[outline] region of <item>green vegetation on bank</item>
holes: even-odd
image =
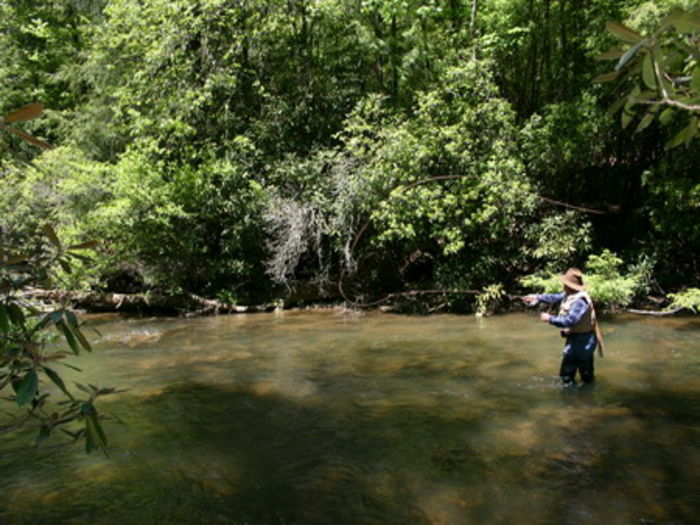
[[[446,308],[484,310],[506,290],[546,284],[547,277],[573,264],[589,271],[593,295],[611,307],[624,307],[633,300],[678,290],[674,303],[696,305],[689,290],[700,281],[700,151],[698,139],[698,1],[594,0],[590,2],[509,0],[477,1],[217,0],[57,0],[0,3],[0,50],[6,59],[0,67],[1,114],[36,100],[46,104],[45,117],[27,123],[27,131],[57,147],[40,154],[11,135],[0,135],[0,225],[5,245],[19,247],[48,221],[68,244],[91,238],[105,239],[91,262],[76,261],[72,273],[63,275],[65,286],[122,292],[196,293],[231,303],[337,299],[339,282],[348,297],[364,302],[406,290],[488,290],[479,303],[468,293],[439,299]],[[10,146],[23,148],[19,160],[4,153]]]
[[[77,356],[82,351],[92,352],[91,344],[83,333],[82,325],[65,300],[49,308],[45,305],[32,303],[23,295],[28,287],[52,287],[58,278],[63,289],[71,285],[59,277],[71,275],[74,261],[90,262],[84,251],[97,246],[97,241],[89,241],[67,246],[61,242],[52,226],[44,223],[36,235],[25,235],[21,242],[5,240],[4,232],[0,229],[0,389],[4,400],[12,405],[3,411],[4,417],[0,429],[0,434],[34,428],[34,444],[39,445],[60,430],[74,441],[84,441],[86,453],[99,448],[106,452],[107,442],[95,404],[96,398],[116,392],[114,388],[98,388],[91,384],[74,383],[82,394],[76,394],[57,370],[58,366],[79,369],[65,361],[70,354],[56,340],[61,339],[64,346]],[[51,145],[27,133],[23,128],[27,122],[37,118],[43,113],[43,104],[32,103],[7,114],[2,119],[0,131],[19,137],[24,143],[50,150]]]

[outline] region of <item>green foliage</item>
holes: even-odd
[[[514,116],[508,104],[499,97],[487,63],[473,62],[469,64],[446,69],[440,86],[419,96],[414,118],[407,120],[382,117],[380,106],[369,106],[349,120],[344,140],[368,188],[375,188],[373,200],[363,203],[371,214],[375,233],[373,246],[401,246],[399,257],[408,257],[418,249],[439,261],[447,258],[461,257],[478,264],[502,248],[501,239],[519,230],[521,221],[535,206],[535,196],[514,151],[516,129],[513,122]]]
[[[183,288],[199,292],[214,293],[220,288],[228,288],[253,279],[261,273],[260,216],[265,194],[260,184],[253,179],[244,159],[244,152],[236,162],[225,159],[206,158],[197,166],[158,162],[150,152],[134,150],[123,156],[114,168],[115,183],[113,196],[100,212],[117,227],[112,238],[115,252],[144,266],[146,277],[156,286],[171,289]]]
[[[69,288],[96,287],[117,268],[136,268],[149,285],[172,290],[182,289],[187,285],[190,290],[215,292],[217,287],[233,286],[243,280],[252,279],[263,270],[252,254],[261,255],[258,230],[261,226],[258,218],[264,196],[262,189],[251,177],[245,163],[247,147],[243,139],[236,162],[206,159],[197,167],[159,161],[154,151],[133,149],[123,155],[115,165],[87,159],[80,151],[72,147],[58,148],[41,157],[28,169],[10,168],[6,174],[10,191],[0,196],[0,207],[8,234],[36,227],[40,222],[49,220],[60,225],[59,234],[70,241],[87,237],[106,239],[97,258],[89,264],[78,263],[68,280]]]
[[[500,283],[496,283],[485,287],[481,293],[477,296],[475,313],[479,317],[483,316],[490,312],[493,312],[501,299],[505,296],[504,286]]]
[[[700,148],[690,148],[685,153],[674,151],[673,155],[643,173],[642,180],[649,194],[647,201],[650,207],[650,219],[655,230],[665,238],[671,239],[684,250],[694,251],[696,246],[700,246],[700,180],[697,168],[700,162]]]
[[[0,431],[5,432],[31,426],[37,430],[36,444],[39,444],[60,429],[75,440],[85,439],[87,453],[96,448],[106,450],[107,442],[94,402],[98,397],[113,393],[115,389],[99,389],[95,387],[81,387],[88,397],[81,397],[71,392],[60,375],[52,367],[63,364],[68,354],[58,345],[49,343],[52,338],[48,330],[54,328],[73,354],[93,350],[78,319],[65,305],[58,305],[50,310],[32,304],[23,298],[22,291],[28,287],[49,286],[55,275],[54,267],[61,267],[63,272],[71,272],[71,260],[82,259],[84,250],[95,243],[64,247],[51,226],[45,225],[44,239],[23,247],[9,245],[0,236],[0,391],[5,392],[6,400],[18,407],[14,410],[6,404],[3,411],[7,415]],[[61,401],[54,401],[56,389],[61,393]]]
[[[533,114],[523,127],[519,137],[528,167],[543,177],[538,181],[541,186],[550,187],[555,183],[564,187],[572,183],[571,172],[596,163],[602,163],[605,152],[606,140],[609,133],[609,118],[601,107],[597,98],[589,92],[585,92],[580,96],[571,101],[547,105],[541,114]],[[555,178],[563,175],[568,178]]]
[[[622,268],[624,261],[608,249],[597,255],[593,254],[589,256],[584,268],[584,282],[589,293],[595,302],[613,310],[623,308],[631,302],[635,295],[644,290],[650,276],[651,267],[647,264],[640,264],[630,267],[624,274]],[[563,286],[557,275],[546,272],[529,275],[521,279],[522,286],[538,289],[545,293],[556,293],[562,291]]]
[[[623,20],[630,29],[614,26],[625,47],[616,52],[616,60],[637,42],[634,32],[652,35],[619,67],[620,88],[653,91],[644,81],[644,57],[658,49],[676,101],[692,95],[697,59],[677,61],[671,46],[696,45],[692,20],[671,10],[676,4],[688,12],[698,6],[692,0],[593,0],[589,2],[509,0],[487,2],[307,1],[74,0],[2,3],[0,100],[9,109],[40,97],[49,109],[46,119],[7,123],[0,146],[21,144],[23,162],[37,153],[21,139],[20,130],[59,147],[38,157],[31,168],[2,158],[0,213],[7,238],[17,240],[49,221],[68,244],[90,237],[104,240],[91,262],[74,261],[72,273],[60,275],[65,286],[123,291],[188,291],[213,296],[231,293],[241,302],[270,299],[304,280],[331,294],[342,276],[353,281],[347,285],[366,297],[411,288],[479,289],[497,281],[509,288],[521,274],[572,264],[603,244],[625,253],[659,253],[659,267],[672,289],[691,268],[700,243],[696,217],[697,153],[690,147],[663,153],[667,130],[656,126],[634,137],[617,133],[617,125],[603,109],[609,105],[607,90],[590,82],[601,66],[594,58],[615,38],[605,28],[605,20]],[[607,216],[564,211],[561,203],[604,211]],[[671,14],[665,30],[655,33],[659,19]],[[653,106],[636,103],[627,112]],[[450,306],[466,299],[449,296]]]
[[[591,231],[592,227],[591,223],[583,218],[581,213],[573,211],[569,211],[559,214],[547,215],[538,222],[532,223],[525,232],[526,239],[532,244],[528,248],[528,253],[551,268],[565,267],[589,251],[592,246]]]
[[[617,22],[608,22],[607,28],[615,37],[626,45],[626,49],[613,49],[601,58],[615,58],[617,63],[613,72],[597,77],[599,81],[621,80],[626,89],[633,86],[610,110],[613,114],[621,109],[621,122],[623,127],[627,127],[641,110],[642,116],[635,131],[640,132],[655,120],[665,125],[680,119],[686,124],[667,144],[668,149],[684,144],[688,145],[697,134],[700,122],[700,46],[697,39],[700,34],[700,7],[689,12],[677,7],[662,19],[659,28],[647,37]]]
[[[669,294],[668,297],[672,300],[671,304],[667,307],[668,310],[679,309],[686,309],[696,313],[700,312],[700,288],[689,288],[681,292]]]
[[[89,261],[82,251],[95,247],[97,243],[92,241],[66,246],[59,238],[52,226],[47,223],[41,226],[41,236],[35,234],[23,235],[17,230],[8,236],[0,225],[0,392],[13,388],[14,394],[4,399],[17,405],[20,410],[4,409],[4,413],[9,417],[0,428],[0,432],[12,431],[33,424],[39,430],[35,441],[37,445],[47,439],[54,430],[61,430],[76,440],[85,438],[87,453],[97,448],[106,451],[107,441],[94,404],[97,397],[113,393],[114,389],[77,386],[90,395],[85,399],[77,399],[66,386],[63,378],[48,365],[63,364],[68,354],[59,347],[47,344],[50,338],[45,331],[54,326],[74,354],[79,354],[81,350],[92,351],[91,345],[83,333],[81,324],[75,314],[64,305],[59,305],[48,311],[45,306],[34,305],[23,296],[24,289],[39,286],[50,288],[53,281],[61,278],[54,268],[59,267],[63,275],[72,274],[72,261]],[[49,146],[25,133],[18,133],[14,124],[41,116],[43,105],[31,104],[4,116],[2,123],[3,131],[13,132],[28,143],[45,147]],[[45,386],[47,381],[57,387],[65,397],[57,403],[49,402],[53,389]],[[76,422],[83,424],[76,432],[64,428]],[[25,225],[30,233],[33,229],[30,225]]]
[[[561,0],[549,0],[545,2],[522,0],[499,0],[488,2],[481,2],[483,34],[480,40],[484,53],[503,66],[499,70],[500,84],[504,95],[512,104],[519,118],[524,119],[535,113],[542,113],[549,105],[574,101],[585,91],[595,68],[594,54],[602,49],[604,40],[601,29],[605,21],[611,19],[620,19],[629,4],[637,3],[623,0],[600,0],[584,3]]]

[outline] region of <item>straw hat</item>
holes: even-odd
[[[580,269],[574,268],[569,268],[564,274],[559,276],[560,281],[566,286],[572,289],[577,291],[581,291],[585,289],[585,285],[583,283],[583,274]]]

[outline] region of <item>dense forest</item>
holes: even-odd
[[[674,139],[689,119],[686,111],[655,120],[609,109],[636,80],[630,76],[604,83],[593,81],[616,67],[607,51],[622,43],[605,26],[613,20],[642,35],[652,34],[672,8],[697,9],[698,1],[638,0],[27,0],[0,2],[0,109],[3,115],[34,101],[46,106],[42,117],[23,123],[23,129],[54,146],[44,152],[11,134],[0,134],[0,222],[3,245],[20,246],[49,222],[66,242],[101,241],[91,259],[75,258],[72,271],[61,274],[63,288],[174,294],[188,292],[230,303],[337,301],[343,297],[366,304],[392,293],[441,291],[424,297],[441,309],[474,309],[474,290],[492,298],[537,283],[572,264],[623,284],[613,304],[692,288],[700,283],[700,154],[693,115],[683,144]],[[696,55],[677,52],[686,67],[699,69]],[[684,38],[697,48],[699,29],[691,23]]]

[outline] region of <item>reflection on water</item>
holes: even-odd
[[[125,425],[109,424],[112,457],[85,456],[78,447],[27,451],[20,436],[4,442],[0,458],[0,522],[151,523],[161,520],[178,523],[443,523],[572,522],[579,523],[692,522],[700,510],[700,328],[693,319],[636,319],[620,317],[605,323],[608,357],[597,361],[598,382],[593,388],[561,389],[557,375],[562,342],[554,330],[521,313],[478,320],[459,316],[405,317],[373,313],[358,316],[329,311],[227,316],[197,319],[94,319],[96,352],[80,361],[85,377],[130,390],[99,405],[124,420]]]

